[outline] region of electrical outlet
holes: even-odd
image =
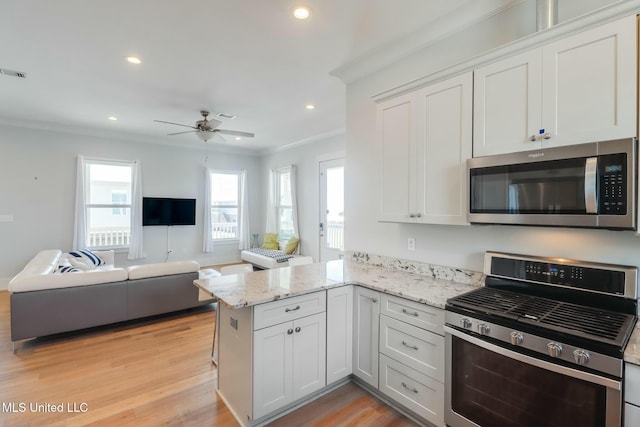
[[[415,238],[408,238],[408,250],[413,251],[415,250]]]

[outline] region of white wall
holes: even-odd
[[[0,215],[13,215],[13,222],[0,222],[0,289],[6,288],[6,284],[38,251],[49,248],[70,249],[73,235],[76,162],[78,154],[93,157],[141,161],[143,174],[143,196],[197,198],[196,226],[156,227],[144,227],[144,245],[147,258],[139,261],[127,261],[125,253],[116,254],[116,266],[123,266],[144,263],[163,262],[167,254],[167,237],[169,237],[171,253],[168,260],[194,259],[203,265],[239,261],[238,244],[217,246],[212,254],[202,253],[205,150],[196,145],[189,147],[167,146],[52,131],[19,128],[0,124]],[[256,232],[264,227],[261,205],[261,158],[256,155],[217,152],[214,146],[209,146],[207,167],[225,169],[248,169],[248,176],[250,205],[254,207],[251,213],[251,229]]]
[[[264,197],[263,206],[266,206],[266,199],[269,177],[269,170],[292,164],[297,165],[298,185],[298,211],[300,234],[301,253],[308,256],[312,256],[316,263],[319,259],[319,160],[326,160],[326,155],[345,151],[345,138],[343,134],[284,150],[277,151],[264,157],[263,162],[263,189]],[[265,230],[265,224],[261,223],[260,237],[262,240]],[[345,169],[345,176],[349,176],[349,171]]]
[[[553,228],[538,228],[507,226],[448,226],[380,223],[375,220],[379,205],[380,178],[375,135],[376,108],[371,96],[443,70],[535,31],[535,1],[524,1],[504,12],[426,48],[421,52],[363,78],[347,86],[347,115],[346,168],[348,175],[346,182],[345,244],[348,251],[359,251],[481,271],[484,251],[490,250],[608,262],[640,266],[640,238],[631,232]],[[559,14],[561,22],[613,2],[601,0],[592,0],[584,2],[559,1]],[[416,251],[407,251],[407,240],[410,236],[416,238]]]

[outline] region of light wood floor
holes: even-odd
[[[0,291],[0,406],[0,427],[23,426],[238,426],[234,418],[215,393],[216,369],[210,362],[210,350],[215,314],[210,307],[152,319],[19,343],[17,354],[11,352],[8,291]],[[412,422],[353,384],[348,384],[275,422],[273,426],[415,426]],[[49,405],[49,410],[31,411],[30,405]],[[51,408],[61,404],[65,412],[52,412]],[[25,405],[26,411],[20,412],[20,404]],[[74,409],[80,411],[86,408],[86,412],[67,412]],[[14,404],[15,412],[11,412],[9,404]]]

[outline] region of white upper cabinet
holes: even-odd
[[[413,219],[415,215],[415,178],[417,139],[417,92],[413,92],[381,103],[377,107],[377,130],[381,159],[381,170],[382,180],[380,221],[407,222]]]
[[[533,149],[529,136],[537,134],[541,120],[542,94],[542,70],[541,51],[535,50],[518,55],[478,69],[474,73],[474,118],[473,157]]]
[[[444,224],[466,224],[466,159],[471,157],[472,137],[472,74],[468,73],[380,103],[377,117],[382,179],[380,221]]]
[[[636,16],[631,16],[548,44],[540,48],[477,69],[474,73],[474,132],[473,153],[475,157],[488,155],[636,136]]]
[[[466,160],[472,156],[472,73],[465,74],[425,88],[418,91],[418,130],[416,208],[417,222],[436,224],[468,224],[466,219],[467,207],[467,177]]]

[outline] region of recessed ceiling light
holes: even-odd
[[[116,121],[119,119],[115,116],[110,116],[106,118],[109,120],[112,121]]]
[[[135,56],[127,56],[126,59],[129,63],[139,65],[137,64],[141,64],[142,61],[137,57]]]
[[[308,110],[312,110],[315,109],[315,105],[312,104],[308,104],[304,107]]]
[[[311,13],[311,12],[309,8],[305,6],[298,6],[293,10],[293,14],[295,18],[302,20],[308,19]]]
[[[236,142],[237,141],[239,141],[243,138],[239,137],[235,137]]]

